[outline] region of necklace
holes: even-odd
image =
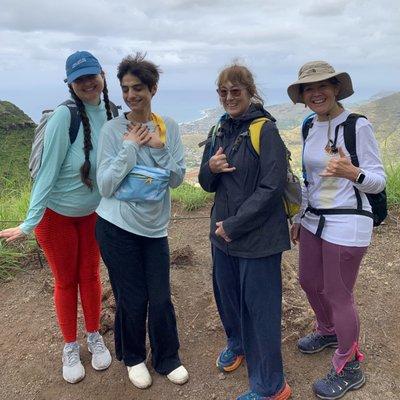
[[[327,141],[326,145],[324,149],[326,153],[332,156],[333,155],[338,153],[338,150],[336,146],[336,136],[334,142],[331,138],[331,116],[332,115],[328,114],[328,124],[327,137]]]

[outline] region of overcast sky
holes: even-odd
[[[61,2],[50,0],[0,0],[0,99],[12,101],[37,121],[41,110],[53,107],[66,98],[67,92],[64,82],[66,57],[76,50],[89,50],[98,58],[106,72],[112,98],[117,103],[121,103],[120,91],[116,77],[116,66],[124,56],[139,50],[147,52],[148,58],[161,66],[163,72],[155,105],[160,112],[166,112],[180,121],[195,117],[199,110],[216,104],[215,81],[218,71],[236,57],[246,63],[252,70],[268,104],[287,101],[286,87],[297,78],[298,68],[305,62],[320,59],[330,62],[336,70],[350,72],[356,92],[353,100],[364,99],[380,91],[400,90],[400,6],[398,0],[325,0],[281,0],[277,1],[261,0],[198,0],[131,1],[113,0],[72,0]]]

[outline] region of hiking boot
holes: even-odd
[[[103,339],[99,332],[95,332],[93,333],[89,333],[87,338],[88,350],[92,355],[92,359],[91,363],[93,368],[96,370],[103,370],[107,369],[110,365],[112,360],[111,355],[105,344]]]
[[[175,369],[167,375],[167,377],[171,382],[175,384],[182,385],[188,381],[189,377],[188,371],[186,369],[182,364],[181,366]]]
[[[360,367],[359,361],[353,361],[347,363],[342,371],[338,374],[333,367],[325,378],[316,381],[313,386],[314,391],[317,396],[322,399],[332,400],[341,398],[348,390],[356,390],[365,384],[365,377]]]
[[[143,362],[133,366],[127,366],[128,374],[130,380],[136,387],[141,389],[145,389],[151,385],[152,383],[152,379],[148,370],[144,362]]]
[[[307,354],[311,354],[319,352],[328,347],[332,347],[336,348],[338,346],[337,335],[322,335],[317,332],[313,332],[303,337],[298,340],[298,349],[303,353]]]
[[[63,351],[62,359],[63,365],[63,377],[67,382],[72,383],[76,383],[82,380],[85,376],[85,371],[80,359],[79,344],[75,342],[65,344]]]
[[[237,355],[231,351],[227,346],[219,355],[218,360],[217,358],[216,364],[217,368],[224,372],[231,372],[237,369],[243,361],[244,357],[243,355]]]
[[[283,389],[282,389],[276,394],[272,396],[267,397],[260,395],[255,392],[251,391],[245,393],[237,398],[237,400],[285,400],[290,398],[292,393],[292,391],[289,385],[285,382]]]

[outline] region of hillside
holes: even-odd
[[[380,147],[382,156],[385,160],[390,162],[396,159],[400,151],[400,91],[384,97],[365,102],[361,104],[344,104],[350,110],[367,116],[374,126],[375,134]],[[292,153],[293,164],[296,169],[300,169],[301,145],[299,127],[305,116],[310,115],[310,110],[303,105],[299,104],[295,105],[287,103],[283,104],[268,106],[266,108],[277,120],[277,124],[281,134],[286,144]],[[187,161],[190,167],[196,166],[201,158],[202,149],[198,149],[197,143],[205,138],[210,128],[224,111],[220,106],[219,108],[204,111],[204,116],[200,119],[189,123],[181,124],[181,130],[184,136],[184,142],[189,156]]]
[[[362,105],[353,110],[367,116],[374,126],[376,137],[380,145],[383,154],[390,160],[399,155],[400,151],[400,91],[391,95],[385,97]]]
[[[26,179],[28,176],[28,162],[35,124],[26,114],[12,103],[5,101],[0,101],[0,138],[1,142],[0,151],[0,178],[2,182],[0,186],[0,195],[2,190],[12,178],[18,184],[19,179]]]
[[[35,124],[30,117],[26,115],[23,111],[13,104],[7,101],[0,100],[0,135],[11,132],[15,130],[21,130],[34,128]]]

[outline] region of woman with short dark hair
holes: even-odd
[[[118,68],[118,72],[123,98],[130,111],[105,124],[99,145],[97,178],[102,199],[97,210],[99,216],[96,227],[96,235],[103,259],[108,269],[116,304],[115,327],[114,333],[117,359],[123,361],[127,367],[130,381],[137,387],[143,389],[151,386],[152,380],[146,365],[146,321],[147,317],[153,368],[174,383],[183,385],[188,379],[188,373],[181,363],[178,352],[179,345],[174,308],[171,300],[169,251],[167,232],[171,207],[169,187],[175,188],[181,184],[185,175],[184,153],[178,126],[171,118],[158,116],[152,112],[152,98],[156,94],[160,69],[139,53],[123,59]],[[121,200],[118,193],[133,168],[139,166],[160,169],[168,174],[168,186],[160,199],[153,201],[149,199]],[[151,186],[152,178],[148,177],[147,183]]]

